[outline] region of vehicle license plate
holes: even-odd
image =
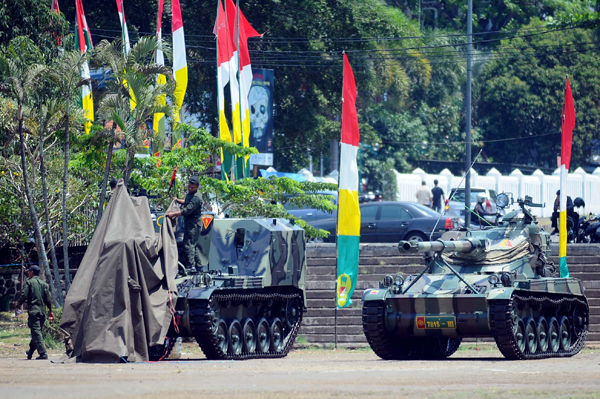
[[[417,316],[417,329],[442,329],[447,328],[456,329],[456,320],[455,316]]]

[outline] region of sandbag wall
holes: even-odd
[[[386,275],[400,273],[405,275],[418,273],[424,267],[422,255],[399,255],[396,244],[362,244],[360,253],[358,283],[352,299],[352,305],[348,308],[338,309],[337,328],[337,341],[340,346],[361,346],[367,343],[362,331],[361,310],[362,304],[361,300],[362,292],[368,288],[377,288],[379,282]],[[335,285],[336,271],[335,244],[309,244],[307,248],[308,267],[307,278],[307,310],[299,334],[299,342],[322,345],[334,344]],[[574,244],[568,246],[568,263],[571,277],[582,279],[590,307],[590,331],[587,341],[600,341],[600,245],[592,244]],[[551,261],[558,265],[558,245],[553,245]]]

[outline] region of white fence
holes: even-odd
[[[558,169],[551,175],[546,175],[538,169],[531,176],[523,175],[521,171],[516,168],[509,176],[504,176],[493,167],[486,175],[479,175],[475,171],[471,171],[471,187],[479,187],[494,189],[497,193],[506,192],[512,193],[515,199],[522,198],[526,195],[530,195],[535,203],[545,203],[545,208],[532,208],[533,214],[543,217],[550,217],[552,213],[556,192],[560,187],[560,178]],[[414,202],[417,189],[421,186],[421,182],[425,181],[430,188],[434,187],[433,181],[437,179],[440,187],[444,190],[447,197],[451,189],[458,187],[464,176],[455,176],[446,168],[439,175],[428,174],[418,167],[411,174],[401,174],[396,172],[398,187],[397,200]],[[574,199],[579,196],[584,199],[586,206],[584,210],[579,209],[580,214],[586,214],[590,212],[600,213],[600,166],[591,174],[586,173],[583,169],[579,168],[569,174],[566,187],[567,195]],[[459,186],[464,188],[464,182]]]

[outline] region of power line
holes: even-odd
[[[444,142],[432,143],[421,141],[414,141],[398,142],[394,141],[382,140],[382,144],[408,145],[423,145],[430,146],[453,145],[463,145],[467,143],[466,141],[452,141]],[[561,135],[560,131],[555,133],[550,133],[523,137],[509,138],[498,139],[482,140],[472,141],[471,144],[474,145],[478,145],[482,143],[487,143],[506,142],[510,141],[531,139],[543,137]]]

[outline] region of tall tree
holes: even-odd
[[[50,69],[52,77],[56,83],[56,91],[64,100],[65,111],[64,136],[64,155],[65,159],[63,173],[63,198],[62,202],[63,232],[63,261],[65,276],[66,291],[68,292],[70,285],[69,255],[68,254],[69,241],[68,236],[69,229],[68,222],[69,215],[67,207],[67,201],[69,177],[68,164],[69,166],[70,142],[70,129],[73,95],[77,96],[81,91],[81,86],[89,84],[89,80],[81,77],[81,70],[82,66],[87,60],[87,54],[81,54],[79,50],[74,50],[63,53],[65,54],[55,60]]]
[[[45,142],[50,139],[55,138],[54,133],[61,128],[64,121],[64,113],[61,107],[61,102],[51,98],[46,98],[39,106],[32,110],[31,118],[37,127],[38,142],[37,151],[39,155],[40,165],[40,176],[42,187],[42,194],[44,210],[44,215],[46,231],[46,238],[49,248],[52,263],[57,295],[58,303],[62,306],[64,302],[64,298],[59,271],[58,262],[56,255],[55,246],[53,235],[48,193],[47,176],[47,172],[45,157]]]
[[[571,164],[572,170],[584,165],[589,157],[600,150],[598,139],[600,120],[600,107],[597,100],[600,87],[598,72],[600,65],[592,30],[573,29],[555,33],[519,38],[504,42],[497,50],[493,59],[486,67],[483,75],[478,108],[480,115],[479,125],[484,138],[493,142],[483,147],[487,155],[497,162],[516,163],[556,168],[556,157],[560,152],[560,141],[562,106],[564,98],[565,75],[569,74],[577,113],[577,124],[574,131]],[[529,25],[524,29],[538,29],[544,26],[540,21]]]
[[[34,96],[36,88],[40,83],[42,76],[47,70],[45,66],[40,64],[28,63],[29,54],[22,55],[21,51],[31,51],[34,47],[31,42],[23,41],[17,37],[9,58],[0,54],[0,91],[16,103],[16,113],[17,129],[20,146],[21,165],[24,186],[28,204],[31,221],[34,231],[34,236],[39,260],[46,273],[46,278],[52,282],[52,276],[50,272],[44,241],[42,237],[37,211],[35,207],[35,201],[33,197],[27,165],[26,147],[24,131],[24,125],[28,108],[32,105],[31,101]],[[50,288],[54,303],[58,303],[55,285],[51,283]]]

